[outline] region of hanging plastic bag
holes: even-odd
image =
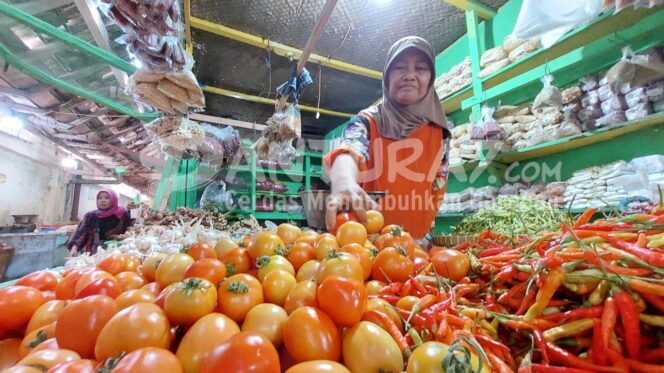
[[[637,67],[636,73],[633,81],[634,85],[641,85],[655,81],[664,77],[664,62],[657,48],[652,48],[645,52],[634,56],[633,62]]]
[[[603,9],[603,5],[602,0],[560,0],[556,1],[524,0],[514,29],[513,34],[517,39],[526,39],[534,37],[541,37],[543,46],[548,48],[561,38],[563,35],[577,26],[589,21],[599,15]]]
[[[535,99],[531,110],[535,110],[546,107],[558,108],[562,108],[562,94],[560,90],[556,87],[551,84],[553,80],[553,75],[546,75],[540,79],[542,80],[544,86]]]
[[[277,139],[283,140],[295,138],[299,138],[301,135],[301,117],[299,107],[291,103],[284,111],[275,113],[274,115],[267,120],[267,124],[271,131],[276,135]]]
[[[634,80],[637,70],[636,66],[632,61],[634,57],[634,53],[631,48],[631,47],[627,46],[622,49],[622,56],[621,60],[608,70],[606,74],[606,79],[607,79],[609,88],[614,92],[619,92],[621,86],[627,84],[631,84]]]
[[[501,140],[504,138],[504,134],[499,124],[494,120],[493,115],[495,110],[493,107],[483,106],[481,111],[482,115],[479,123],[473,124],[470,130],[470,140]]]
[[[165,145],[171,146],[178,149],[192,149],[201,144],[205,138],[205,133],[199,124],[186,118],[178,117],[162,117],[155,120],[144,125],[145,129],[161,141]]]

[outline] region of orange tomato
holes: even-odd
[[[5,371],[3,370],[13,366],[20,360],[19,353],[19,348],[21,344],[21,339],[17,338],[7,338],[9,339],[0,340],[0,371]]]
[[[249,311],[242,326],[242,332],[254,332],[259,333],[268,338],[275,347],[278,347],[282,345],[283,337],[282,331],[288,316],[287,312],[281,307],[274,304],[264,303],[256,306]]]
[[[290,245],[294,243],[296,239],[297,239],[303,234],[299,227],[288,223],[283,223],[278,226],[276,233],[281,239],[285,245]]]
[[[175,284],[174,290],[167,295],[164,304],[164,311],[170,322],[173,325],[189,326],[196,322],[200,318],[212,312],[215,308],[217,304],[217,291],[215,285],[208,280],[197,278],[190,278]]]
[[[342,326],[349,327],[360,321],[366,309],[367,297],[367,291],[362,282],[354,279],[341,277],[333,275],[325,278],[318,287],[317,294],[317,300],[321,308],[337,325]]]
[[[254,261],[251,256],[248,250],[243,248],[237,248],[231,250],[223,256],[219,258],[226,266],[228,276],[240,273],[245,273],[252,269],[254,265]]]
[[[315,260],[310,260],[302,265],[298,271],[296,275],[296,280],[299,282],[307,280],[315,280],[320,264],[320,262]]]
[[[261,334],[250,332],[240,332],[230,338],[225,342],[220,345],[208,356],[202,361],[201,368],[201,373],[214,373],[223,372],[246,373],[281,373],[279,356],[275,348],[269,340]]]
[[[171,373],[179,373],[183,372],[182,364],[174,354],[167,349],[152,347],[143,347],[129,353],[121,359],[112,371],[114,373],[127,373],[148,372]]]
[[[120,252],[113,252],[99,263],[95,266],[100,270],[104,271],[112,275],[115,275],[126,270],[128,260],[128,256]]]
[[[218,306],[221,311],[232,319],[237,322],[242,322],[250,309],[264,301],[262,286],[256,278],[246,274],[237,274],[229,277],[220,284],[218,291]]]
[[[191,245],[186,249],[186,254],[190,255],[194,260],[198,260],[206,258],[211,258],[216,259],[217,255],[214,249],[210,245],[200,242],[198,242]]]
[[[194,277],[206,279],[217,286],[226,275],[227,271],[226,266],[220,260],[211,258],[198,259],[185,270],[184,279]]]
[[[138,272],[138,270],[141,264],[140,259],[139,257],[135,256],[128,256],[128,259],[125,267],[125,271],[136,272]]]
[[[339,246],[338,247],[337,239],[333,236],[329,234],[323,234],[316,243],[314,247],[315,248],[316,260],[321,261],[327,256],[330,251],[337,250]]]
[[[283,270],[279,269],[270,272],[265,276],[262,282],[264,301],[268,303],[272,303],[283,307],[286,298],[291,289],[295,286],[297,282],[293,274]]]
[[[293,366],[284,372],[286,373],[351,373],[348,369],[339,363],[334,361],[326,360],[314,360],[300,363]]]
[[[64,300],[69,299],[73,299],[76,294],[75,290],[75,286],[78,280],[87,272],[94,271],[90,268],[85,270],[74,270],[70,272],[56,285],[55,290],[56,298]]]
[[[345,331],[342,343],[344,360],[344,364],[353,372],[362,373],[385,372],[398,372],[402,371],[404,364],[402,353],[394,339],[391,337],[389,333],[374,323],[363,321]]]
[[[301,362],[313,360],[328,360],[337,361],[341,356],[341,343],[339,330],[330,317],[324,312],[316,308],[308,307],[302,307],[293,311],[289,316],[283,329],[283,337],[284,343],[289,353],[296,362]]]
[[[67,305],[62,311],[57,319],[55,331],[55,337],[60,348],[71,350],[76,352],[84,358],[89,358],[94,357],[95,346],[97,338],[105,326],[119,311],[119,307],[113,299],[104,295],[96,295],[74,301]]]
[[[387,247],[391,247],[404,249],[409,257],[412,257],[414,250],[417,246],[410,234],[404,231],[399,227],[393,227],[385,233],[385,227],[382,232],[384,232],[378,237],[374,243],[379,250],[383,250]]]
[[[337,231],[336,236],[338,244],[342,247],[349,244],[354,243],[359,245],[363,245],[367,239],[367,231],[365,227],[361,224],[357,222],[350,221],[341,225]]]
[[[356,215],[353,211],[348,211],[350,212],[345,212],[337,214],[335,221],[335,225],[331,233],[336,234],[340,226],[349,221],[359,222],[359,220]]]
[[[392,247],[387,247],[379,252],[374,261],[372,268],[372,279],[387,282],[405,282],[414,271],[414,265],[403,249],[399,249]]]
[[[286,257],[293,266],[296,271],[305,263],[310,260],[316,260],[316,252],[312,245],[305,242],[297,242],[293,244]]]
[[[310,245],[314,246],[318,238],[318,234],[314,231],[310,230],[304,230],[301,236],[295,240],[295,243],[302,242],[307,243]]]
[[[431,260],[436,272],[441,276],[448,278],[455,282],[460,280],[467,275],[470,270],[470,261],[467,255],[458,251],[450,249],[440,251],[433,256]]]
[[[157,269],[156,274],[156,281],[161,287],[165,287],[169,285],[182,280],[187,267],[194,263],[194,259],[189,255],[181,253],[177,253],[168,256],[162,260]]]
[[[321,263],[316,275],[317,282],[320,283],[328,276],[335,275],[352,278],[357,280],[363,283],[364,277],[362,267],[354,256],[344,252],[335,251],[330,252],[326,258]]]
[[[404,297],[403,297],[397,302],[395,306],[398,308],[405,310],[410,311],[414,305],[421,299],[415,296],[409,295]]]
[[[0,289],[0,336],[11,333],[27,325],[35,312],[45,302],[41,291],[31,287],[21,286],[13,286]]]
[[[34,366],[42,367],[47,370],[59,364],[80,359],[80,357],[76,352],[63,349],[54,350],[48,349],[46,350],[42,350],[29,355],[20,360],[17,365]]]
[[[139,289],[145,284],[145,280],[138,273],[129,271],[124,271],[126,272],[121,272],[115,275],[116,279],[123,291],[131,290],[135,289]]]
[[[155,296],[150,292],[146,290],[135,289],[133,290],[129,290],[125,292],[118,296],[115,300],[120,310],[128,307],[138,303],[155,303]]]
[[[129,353],[144,347],[155,347],[167,349],[171,338],[169,321],[163,311],[157,305],[146,303],[139,303],[120,311],[109,320],[98,335],[95,347],[95,356],[97,360],[102,361],[110,357],[117,357],[123,352]]]
[[[286,246],[280,237],[272,231],[264,231],[256,234],[249,244],[248,247],[249,252],[254,259],[264,256],[272,256],[278,254],[277,249],[285,250]]]
[[[35,311],[30,320],[26,328],[26,334],[31,332],[39,328],[49,324],[56,321],[59,315],[67,303],[63,300],[52,300],[43,304]]]
[[[368,295],[378,295],[381,289],[387,285],[386,283],[380,281],[374,280],[373,280],[366,283],[365,286],[367,290]]]
[[[151,256],[144,260],[140,267],[140,271],[142,275],[146,282],[150,282],[155,281],[156,277],[156,273],[157,269],[160,264],[169,254],[163,253],[156,253],[151,255]]]
[[[95,270],[84,274],[76,281],[75,290],[75,295],[78,295],[83,288],[92,282],[98,279],[105,278],[109,279],[113,281],[117,284],[117,281],[114,276],[109,273],[105,271],[99,270]]]
[[[75,360],[58,364],[49,369],[46,373],[96,373],[96,367],[98,364],[96,361],[87,359],[82,359],[80,360]]]
[[[400,316],[392,305],[383,299],[379,298],[368,298],[365,314],[370,311],[375,309],[386,313],[396,324],[401,329],[402,325],[402,321]],[[363,320],[366,318],[363,314]]]
[[[315,282],[310,280],[304,280],[297,283],[289,292],[284,302],[284,308],[289,314],[296,309],[305,306],[314,307],[318,307],[317,296],[317,286]]]
[[[19,358],[23,359],[22,358],[28,355],[31,351],[33,349],[43,342],[54,337],[55,335],[55,329],[57,323],[53,322],[49,324],[41,327],[25,335],[25,336],[21,342],[18,352]]]
[[[353,255],[360,265],[361,265],[364,278],[364,280],[368,279],[371,274],[371,270],[372,264],[370,256],[369,251],[361,245],[355,243],[351,243],[344,246],[340,249],[341,252],[345,252]]]
[[[216,255],[217,253],[217,258],[220,258],[231,250],[239,247],[237,243],[233,241],[230,237],[226,236],[221,236],[217,242],[214,248]]]
[[[219,313],[211,313],[201,318],[189,328],[179,344],[176,354],[183,365],[185,373],[192,373],[199,372],[201,363],[216,347],[225,342],[233,335],[240,333],[240,329],[236,323],[228,317]]]
[[[151,282],[141,287],[141,290],[145,290],[153,294],[155,297],[159,295],[161,291],[161,286],[156,282]]]
[[[49,338],[37,345],[36,347],[32,348],[26,356],[28,356],[37,352],[44,350],[59,350],[60,348],[57,343],[57,340],[54,338]]]
[[[384,222],[384,217],[379,211],[373,210],[366,211],[367,220],[363,224],[366,229],[368,234],[374,234],[379,232],[383,228]]]

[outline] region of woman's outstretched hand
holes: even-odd
[[[353,210],[361,222],[366,222],[366,210],[378,210],[379,206],[359,185],[356,181],[351,178],[336,178],[332,183],[331,193],[328,197],[326,203],[326,224],[328,231],[332,231],[335,227],[337,214],[341,211],[348,209]]]

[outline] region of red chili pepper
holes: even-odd
[[[403,286],[403,283],[397,282],[393,282],[393,283],[388,285],[384,287],[379,291],[379,295],[385,295],[389,294],[392,295],[398,294]]]
[[[621,223],[601,225],[588,224],[582,225],[574,229],[593,231],[610,232],[618,230],[624,230],[633,228],[633,224],[626,222],[619,222]]]
[[[536,373],[588,373],[588,371],[583,369],[579,369],[566,367],[562,367],[545,365],[533,363],[532,366],[532,371]]]
[[[514,373],[514,372],[503,360],[499,358],[494,354],[490,352],[486,352],[487,357],[489,358],[489,359],[490,364],[491,362],[492,372],[497,373]]]
[[[596,319],[593,319],[593,324],[592,347],[592,360],[594,364],[603,365],[607,365],[607,358],[603,344],[601,326],[600,322]]]
[[[416,314],[430,307],[435,304],[436,300],[436,296],[435,296],[431,294],[427,294],[418,300],[415,305],[413,305],[411,312],[412,314]]]
[[[413,289],[412,281],[409,278],[403,285],[399,291],[399,296],[403,297],[407,296],[411,294]]]
[[[551,257],[545,257],[539,260],[539,263],[543,266],[548,269],[558,267],[564,263],[566,261],[562,258],[557,256],[553,256]]]
[[[529,308],[534,304],[535,298],[537,292],[533,289],[532,288],[527,291],[521,302],[519,307],[515,313],[517,315],[523,315],[527,310]]]
[[[482,251],[477,254],[478,259],[479,258],[483,258],[492,256],[500,254],[505,252],[511,250],[511,248],[505,246],[499,245],[498,246],[488,249]]]
[[[539,329],[533,329],[534,343],[536,347],[540,350],[541,358],[543,363],[548,365],[550,361],[547,353],[546,340],[543,334],[543,332]]]
[[[664,255],[660,253],[647,249],[641,248],[635,245],[630,243],[611,236],[604,233],[598,234],[607,242],[611,243],[614,246],[631,254],[636,256],[645,261],[649,264],[658,267],[664,267]]]
[[[637,373],[664,373],[664,366],[660,365],[656,365],[648,364],[632,359],[628,359],[629,369],[630,367],[630,372]]]
[[[480,286],[479,284],[466,284],[462,285],[458,285],[454,288],[456,292],[457,297],[463,297],[474,292],[478,290]]]
[[[627,361],[621,354],[617,352],[612,349],[607,349],[606,351],[607,357],[611,364],[620,369],[624,372],[630,372],[630,369],[629,364]]]
[[[450,344],[452,340],[451,331],[450,327],[445,318],[442,318],[437,330],[436,329],[435,339],[440,342]]]
[[[641,294],[648,294],[661,297],[664,296],[664,286],[662,285],[653,284],[648,282],[636,279],[630,279],[628,282],[628,286],[633,290]]]
[[[497,281],[511,282],[516,274],[516,270],[513,266],[509,265],[509,266],[504,267],[495,277]]]
[[[608,297],[604,303],[604,307],[603,312],[601,316],[601,324],[602,326],[601,331],[603,346],[604,350],[608,349],[612,334],[613,334],[617,320],[618,312],[616,302],[614,298]]]
[[[600,365],[593,364],[584,359],[580,358],[573,354],[557,346],[550,341],[546,343],[548,356],[552,361],[575,368],[584,369],[591,371],[614,373],[623,373],[623,370],[619,368],[599,366]]]
[[[641,354],[641,358],[644,362],[651,363],[657,363],[664,362],[664,347],[660,347],[658,348],[653,350],[647,351]]]
[[[432,285],[426,284],[425,283],[424,287],[428,293],[429,293],[433,294],[437,296],[439,293],[439,292],[438,288]]]
[[[413,314],[412,317],[410,311],[398,308],[396,308],[397,311],[402,318],[407,319],[410,317],[410,319],[409,323],[413,326],[421,327],[425,326],[426,321],[424,316],[422,315],[417,315]]]
[[[547,315],[541,316],[540,318],[561,323],[572,320],[576,320],[584,318],[596,318],[601,317],[604,307],[602,306],[591,306],[589,307],[576,308],[565,312],[559,312]]]
[[[600,260],[596,257],[592,258],[588,258],[587,264],[593,265],[597,267],[604,267],[606,271],[620,275],[627,276],[634,276],[643,277],[652,274],[652,270],[645,268],[630,268],[622,267],[614,265],[609,262],[605,260],[601,260],[601,265]]]
[[[588,223],[597,210],[596,208],[590,208],[586,210],[578,217],[573,226],[574,229],[579,229],[579,227],[583,225]]]
[[[650,220],[650,223],[655,225],[660,224],[664,224],[664,215],[660,215],[655,218]]]
[[[641,293],[641,297],[650,304],[656,308],[661,312],[664,313],[664,297],[657,296],[649,294]]]
[[[396,342],[400,349],[402,353],[403,353],[409,350],[409,346],[405,336],[401,332],[399,328],[395,322],[385,313],[381,311],[375,309],[366,312],[364,317],[369,321],[373,322],[380,326],[387,331]]]
[[[503,344],[483,335],[475,334],[475,337],[482,346],[486,348],[491,348],[502,353],[504,356],[510,355],[510,349]]]
[[[392,295],[386,294],[388,295],[384,295],[378,296],[382,299],[394,306],[401,298],[401,297],[396,295]]]
[[[426,289],[422,284],[421,282],[411,275],[409,279],[412,283],[413,287],[423,294],[427,294],[428,293]]]
[[[614,298],[620,315],[621,321],[625,329],[625,341],[628,354],[632,359],[638,359],[639,357],[641,342],[639,313],[631,296],[626,291],[620,291],[614,294]]]
[[[636,243],[637,246],[642,248],[646,248],[647,246],[648,241],[645,233],[642,232],[638,234],[638,237]]]

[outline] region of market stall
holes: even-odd
[[[4,372],[231,372],[235,373],[518,372],[664,372],[664,136],[664,4],[660,1],[562,1],[551,4],[531,0],[451,1],[317,1],[313,2],[172,0],[0,2],[0,55],[6,67],[0,74],[0,152],[9,161],[0,165],[1,220],[20,211],[37,211],[39,218],[21,225],[7,223],[0,237],[0,368]],[[413,161],[421,175],[402,165]]]

